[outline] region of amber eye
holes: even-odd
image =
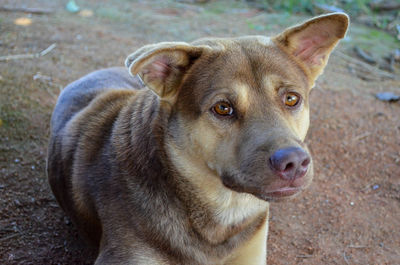
[[[293,92],[289,92],[285,94],[285,99],[284,97],[285,102],[285,106],[286,105],[290,107],[293,107],[297,105],[298,104],[300,100],[300,96],[297,94]]]
[[[233,107],[227,102],[222,101],[217,103],[212,108],[215,113],[222,116],[229,116],[233,114]]]

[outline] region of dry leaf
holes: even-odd
[[[88,9],[84,9],[80,11],[79,14],[81,17],[92,17],[93,15],[93,11]]]
[[[25,17],[21,18],[17,18],[14,22],[15,25],[24,26],[28,26],[32,24],[32,20],[30,18],[26,18]]]

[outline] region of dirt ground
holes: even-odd
[[[193,5],[176,1],[108,1],[76,1],[93,13],[70,14],[64,8],[67,1],[55,0],[26,1],[18,0],[0,0],[0,5],[41,7],[53,9],[51,14],[33,15],[17,12],[0,12],[0,56],[41,52],[55,42],[56,47],[44,56],[28,59],[0,61],[0,264],[91,264],[94,258],[92,250],[88,249],[78,236],[75,229],[58,206],[49,188],[45,173],[45,162],[50,116],[60,90],[70,82],[96,69],[123,64],[125,56],[146,43],[174,40],[188,41],[207,36],[233,36],[277,33],[286,26],[300,21],[306,17],[264,13],[243,5],[240,1],[216,1],[203,5]],[[374,97],[375,93],[385,91],[400,93],[400,81],[382,77],[375,71],[367,71],[344,55],[351,56],[352,42],[358,42],[367,29],[353,22],[349,36],[332,56],[324,75],[313,90],[311,98],[311,127],[307,138],[315,163],[315,179],[308,190],[290,202],[271,204],[270,234],[268,240],[268,264],[325,264],[400,265],[400,102],[390,103],[379,101]],[[394,42],[367,38],[371,47],[381,46],[389,51]],[[24,26],[16,25],[15,20],[22,17],[31,19],[32,24]]]

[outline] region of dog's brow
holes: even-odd
[[[264,86],[265,84],[265,89],[269,90],[270,89],[277,91],[282,88],[284,87],[286,88],[290,88],[295,86],[294,84],[285,80],[282,80],[282,77],[281,77],[274,75],[269,75],[271,76],[266,76],[263,81]]]
[[[232,90],[228,88],[210,88],[208,89],[207,89],[202,97],[201,96],[200,102],[201,106],[202,106],[212,99],[218,96],[224,96],[231,100],[237,98],[236,94],[235,92],[232,96]]]
[[[232,86],[232,87],[235,92],[237,96],[237,100],[238,104],[244,109],[247,109],[250,103],[249,100],[249,88],[246,84],[238,83]]]

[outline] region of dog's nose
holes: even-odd
[[[292,180],[303,177],[307,171],[309,165],[311,160],[310,156],[302,148],[296,147],[287,147],[289,148],[278,149],[270,158],[270,163],[273,169],[277,172],[279,176],[285,180]]]

